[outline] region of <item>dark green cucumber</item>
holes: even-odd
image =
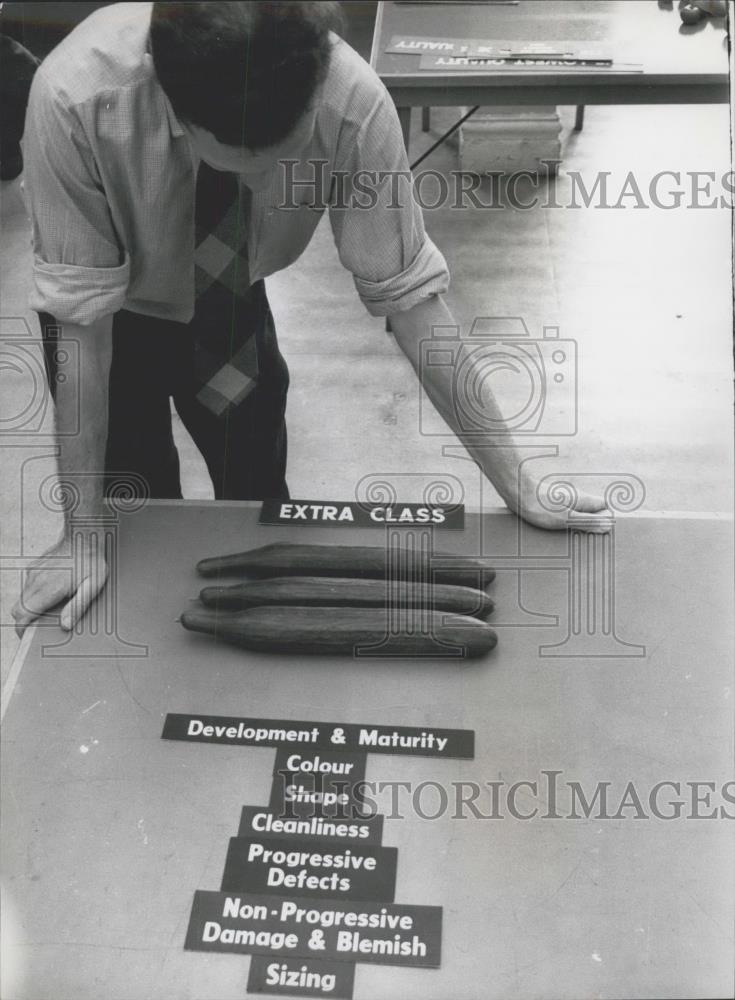
[[[384,609],[370,608],[260,606],[235,613],[218,613],[208,609],[184,612],[181,617],[182,624],[188,630],[206,633],[251,650],[294,654],[355,655],[360,648],[379,647],[383,655],[457,657],[458,646],[464,657],[480,657],[496,646],[497,636],[490,626],[474,617],[447,614],[423,609],[400,613],[395,620]]]
[[[259,578],[287,576],[349,577],[387,580],[389,570],[392,579],[407,581],[419,580],[428,582],[478,587],[491,582],[496,575],[487,558],[434,552],[430,555],[407,548],[387,548],[383,546],[357,546],[276,543],[240,553],[201,560],[197,565],[198,572],[205,577],[236,575]]]
[[[240,610],[263,605],[320,606],[340,607],[423,608],[469,615],[483,618],[492,612],[494,604],[485,591],[470,587],[442,584],[388,583],[384,580],[329,577],[277,577],[220,587],[204,587],[199,596],[204,606],[228,610]]]

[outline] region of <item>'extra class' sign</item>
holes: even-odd
[[[264,500],[259,519],[260,524],[308,526],[321,525],[333,527],[343,526],[360,527],[393,527],[430,526],[448,529],[462,529],[464,525],[464,504],[445,505],[408,503],[381,503],[302,500]]]

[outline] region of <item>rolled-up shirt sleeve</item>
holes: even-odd
[[[408,310],[426,298],[445,292],[449,285],[449,273],[444,257],[425,232],[422,211],[413,196],[413,186],[399,120],[391,98],[383,88],[378,93],[371,111],[341,155],[330,201],[330,220],[341,262],[352,274],[358,294],[370,313],[379,316]]]
[[[85,326],[120,309],[125,299],[130,277],[130,261],[116,235],[107,199],[76,108],[69,106],[45,78],[42,66],[35,75],[29,98],[23,141],[25,199],[32,223],[33,243],[33,273],[29,304],[32,309],[51,313],[58,320]]]

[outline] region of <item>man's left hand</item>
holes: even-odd
[[[524,520],[537,527],[549,530],[560,530],[572,527],[577,527],[590,533],[606,533],[610,531],[613,523],[613,516],[602,497],[583,491],[570,491],[567,506],[555,501],[552,503],[546,487],[542,486],[540,481],[531,477],[524,477],[518,500],[508,499],[508,506]]]

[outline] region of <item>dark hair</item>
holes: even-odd
[[[261,150],[286,138],[309,107],[319,85],[327,75],[331,47],[328,32],[342,27],[339,3],[256,0],[196,3],[154,2],[150,30],[150,43],[156,75],[178,117],[211,132],[221,143]]]

